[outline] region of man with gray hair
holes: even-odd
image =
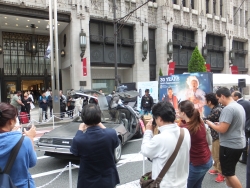
[[[244,164],[248,163],[247,162],[247,154],[248,140],[250,137],[250,101],[244,100],[242,94],[238,91],[234,91],[232,94],[232,98],[240,104],[244,108],[246,117],[245,128],[246,145],[246,146],[243,151],[242,158],[242,159],[238,161]]]

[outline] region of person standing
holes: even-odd
[[[242,159],[238,161],[244,164],[247,164],[247,154],[248,140],[250,137],[250,101],[244,100],[242,94],[238,91],[234,91],[232,94],[232,98],[236,101],[244,108],[246,117],[245,128],[246,145],[246,146],[243,150]]]
[[[75,100],[70,96],[68,96],[67,105],[68,109],[67,110],[68,117],[73,118],[73,113],[75,105]]]
[[[53,108],[53,104],[52,91],[50,91],[50,94],[47,99],[48,99],[48,106],[50,110],[50,117],[52,117]]]
[[[21,100],[21,93],[22,95],[21,91],[17,91],[15,95],[12,97],[11,102],[10,104],[16,108],[18,113],[18,117],[20,115],[21,107],[21,106],[25,106]]]
[[[195,108],[194,104],[190,101],[188,100],[184,100],[186,101],[181,101],[178,105],[179,115],[182,120],[183,125],[182,123],[181,127],[184,127],[188,129],[190,133],[191,138],[190,161],[189,168],[189,172],[187,188],[198,188],[202,187],[202,182],[207,172],[212,166],[212,159],[211,154],[206,137],[206,128],[204,123],[200,116],[199,110]]]
[[[244,108],[239,104],[232,98],[230,90],[228,88],[222,87],[216,91],[216,96],[218,100],[224,107],[222,111],[218,122],[212,122],[208,120],[206,121],[209,126],[219,133],[220,143],[220,161],[222,172],[226,179],[226,183],[228,187],[241,188],[242,186],[239,180],[235,174],[236,165],[240,158],[244,147],[246,143],[245,138],[244,129],[245,121],[246,121]]]
[[[39,105],[39,108],[43,109],[42,110],[42,120],[45,121],[48,119],[47,114],[48,100],[46,96],[46,92],[44,91],[42,91],[42,95],[40,96],[38,101]]]
[[[174,123],[176,117],[175,114],[175,110],[170,102],[159,102],[153,106],[152,111],[153,116],[154,120],[158,127],[160,134],[153,136],[154,128],[152,124],[152,120],[147,123],[141,147],[141,153],[152,160],[152,179],[156,180],[161,170],[168,160],[172,154],[175,149],[180,133],[180,129],[177,124]],[[189,171],[189,161],[190,139],[190,135],[187,129],[184,128],[184,138],[180,148],[176,157],[174,161],[169,169],[163,178],[160,184],[160,188],[168,188],[172,187],[181,188],[186,188],[187,184],[187,180]],[[170,143],[172,144],[165,144]]]
[[[142,97],[141,102],[141,109],[143,113],[144,114],[146,115],[151,112],[151,109],[153,105],[154,104],[153,99],[150,95],[149,93],[149,89],[146,89],[145,91],[145,95]]]
[[[10,172],[10,176],[12,181],[16,187],[21,188],[36,188],[35,183],[31,176],[29,172],[29,168],[31,168],[35,166],[37,162],[37,157],[35,152],[33,139],[35,138],[36,134],[36,129],[33,124],[31,128],[28,132],[24,129],[25,136],[23,142],[17,155],[14,163]],[[9,104],[5,103],[0,103],[0,141],[1,139],[0,146],[0,169],[4,169],[9,158],[11,152],[14,147],[18,142],[22,136],[21,132],[16,130],[21,127],[19,126],[15,127],[17,114],[17,111],[15,107]]]
[[[62,90],[59,91],[60,99],[60,106],[61,118],[64,118],[65,117],[66,109],[66,104],[67,100],[65,96],[65,94],[64,96]]]
[[[27,92],[25,92],[24,95],[23,99],[22,100],[22,101],[24,105],[24,106],[21,107],[21,112],[26,112],[28,115],[29,121],[30,119],[30,103],[32,103],[32,100],[29,96]]]
[[[106,128],[101,122],[101,110],[97,105],[93,104],[89,104],[84,107],[83,113],[81,115],[84,120],[84,123],[80,124],[79,129],[76,134],[74,138],[70,149],[71,153],[76,156],[80,156],[80,167],[79,171],[78,178],[77,188],[115,188],[120,182],[115,162],[114,151],[119,145],[119,139],[115,130],[114,129]]]
[[[210,127],[212,139],[213,140],[212,145],[212,156],[214,161],[213,165],[213,169],[209,170],[209,174],[215,175],[213,174],[218,174],[216,178],[215,179],[216,182],[221,183],[219,182],[224,182],[225,179],[222,174],[221,167],[219,159],[219,149],[220,145],[219,138],[219,134],[215,130]],[[205,119],[205,124],[207,119],[208,120],[212,122],[219,122],[219,118],[222,110],[222,108],[219,104],[215,94],[213,93],[205,94],[206,104],[211,110],[210,114]]]

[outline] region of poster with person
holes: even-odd
[[[141,108],[141,101],[142,97],[145,93],[145,90],[148,89],[149,89],[149,93],[150,95],[153,99],[154,103],[157,103],[158,101],[158,81],[151,81],[147,82],[138,82],[137,85],[137,91],[139,92],[139,96],[137,98],[137,110],[141,111],[139,110],[141,110],[140,106]]]
[[[168,76],[161,76],[159,79],[159,88],[160,86],[159,92],[160,92],[159,96],[159,100],[162,101],[167,101],[173,104],[174,108],[178,111],[178,103],[184,100],[189,100],[193,102],[196,109],[198,109],[201,115],[201,116],[205,116],[210,113],[210,109],[206,106],[205,95],[207,93],[213,92],[213,86],[212,73],[206,72],[202,73],[197,73],[179,74]]]

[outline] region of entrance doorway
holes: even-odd
[[[45,90],[44,81],[42,80],[22,80],[21,83],[21,89],[22,91],[26,91],[30,90],[33,91],[35,90],[40,91]]]

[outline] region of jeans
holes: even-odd
[[[151,109],[143,109],[142,111],[143,115],[146,115],[151,114]]]
[[[204,177],[207,172],[212,166],[213,161],[211,156],[209,160],[206,164],[197,166],[193,166],[191,162],[189,166],[189,170],[188,183],[187,188],[201,188],[202,182],[204,178]]]

